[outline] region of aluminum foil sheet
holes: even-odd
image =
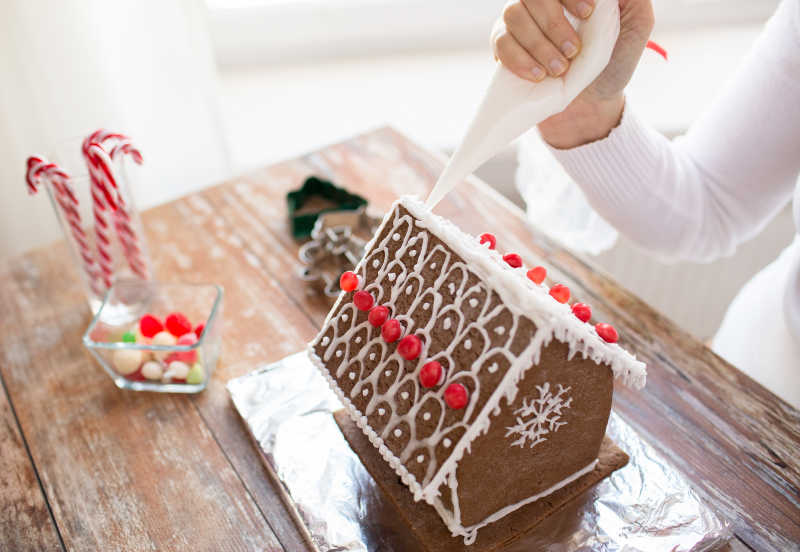
[[[234,404],[257,443],[263,456],[283,483],[289,499],[315,547],[321,551],[422,550],[401,519],[391,513],[392,507],[343,437],[330,413],[342,407],[326,382],[302,352],[260,368],[248,375],[231,380],[227,385]],[[618,416],[612,412],[607,431],[614,441],[631,456],[629,464],[588,491],[571,505],[542,522],[530,533],[506,549],[510,551],[566,550],[639,551],[692,551],[711,550],[724,544],[731,536],[731,527],[694,493],[689,482],[667,463]]]

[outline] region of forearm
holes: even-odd
[[[580,98],[573,102],[565,111],[547,119],[537,126],[544,141],[554,148],[561,149],[568,149],[573,148],[606,138],[619,123],[623,112],[625,101],[624,94],[620,93],[609,99],[588,100]]]

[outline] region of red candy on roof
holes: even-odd
[[[348,292],[353,291],[358,288],[359,284],[359,278],[354,272],[350,271],[346,271],[341,275],[339,283],[342,290]]]
[[[422,348],[422,342],[416,335],[409,335],[402,338],[398,344],[397,351],[405,360],[414,360],[420,355]]]
[[[616,343],[618,340],[618,334],[614,327],[609,324],[603,323],[598,323],[595,328],[599,336],[605,341],[609,343]]]
[[[513,268],[518,268],[522,267],[522,261],[521,257],[517,254],[513,253],[509,253],[502,257],[507,264]]]
[[[527,277],[532,281],[537,284],[541,284],[545,280],[547,272],[545,268],[541,266],[537,266],[527,272]]]
[[[496,239],[494,235],[490,233],[485,233],[480,236],[480,244],[488,243],[489,249],[493,250],[496,246]]]
[[[468,404],[469,396],[467,389],[462,384],[456,383],[451,383],[445,390],[444,395],[444,399],[448,407],[456,410],[464,408]]]
[[[572,311],[578,319],[579,319],[583,322],[588,322],[591,318],[591,307],[583,303],[576,303],[572,305]]]
[[[389,319],[383,324],[381,332],[383,338],[386,342],[391,343],[397,341],[400,337],[402,333],[402,327],[400,323],[397,319]]]
[[[369,292],[361,290],[363,291],[357,291],[353,296],[353,302],[357,309],[364,311],[369,311],[373,307],[374,301],[372,296]]]
[[[371,325],[375,327],[381,327],[385,323],[388,318],[389,314],[389,310],[386,306],[380,305],[372,308],[369,313],[368,320]]]
[[[421,385],[426,388],[432,388],[439,384],[440,380],[441,380],[443,371],[440,363],[436,360],[427,362],[423,365],[420,371],[419,378]]]
[[[561,284],[556,284],[550,289],[549,294],[557,301],[561,303],[565,303],[569,300],[570,296],[570,291],[568,287]]]

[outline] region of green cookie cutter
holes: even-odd
[[[301,239],[309,237],[319,216],[326,213],[340,211],[353,211],[367,205],[366,199],[337,186],[331,182],[317,177],[311,176],[305,180],[301,188],[287,194],[288,209],[292,234],[295,239]],[[317,208],[309,204],[315,200],[320,204]]]

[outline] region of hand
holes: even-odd
[[[621,25],[619,37],[607,67],[564,111],[542,122],[538,127],[545,141],[558,148],[570,148],[603,138],[619,123],[624,105],[623,91],[631,77],[653,28],[654,20],[651,0],[619,0]],[[549,76],[559,76],[568,70],[569,60],[580,52],[580,41],[563,13],[564,7],[578,18],[590,18],[595,0],[515,0],[506,5],[502,17],[495,25],[492,35],[495,57],[519,77],[536,82]]]

